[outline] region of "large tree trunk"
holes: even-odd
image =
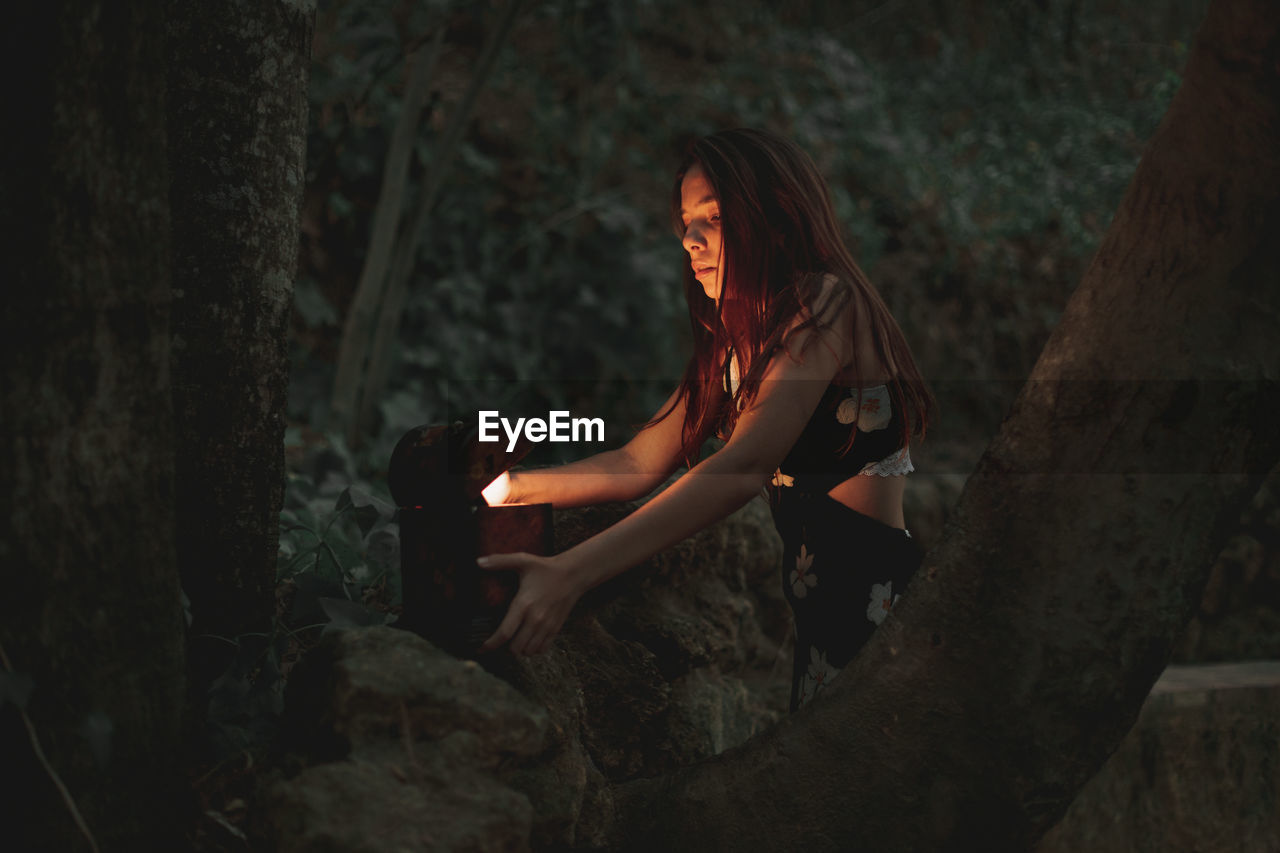
[[[0,232],[5,242],[5,307],[0,316],[0,549],[0,642],[6,661],[0,701],[1,846],[15,850],[88,850],[70,815],[74,803],[103,850],[181,850],[178,748],[182,685],[182,606],[174,564],[172,419],[169,392],[169,219],[162,52],[155,35],[162,22],[149,6],[87,1],[20,4],[7,9],[0,50],[8,83],[0,174]],[[27,678],[31,687],[23,721],[18,703]],[[25,725],[28,721],[48,763],[40,762]],[[55,787],[53,772],[66,784],[66,800]]]
[[[1043,834],[1122,740],[1198,601],[1212,559],[1262,477],[1280,458],[1280,366],[1276,338],[1280,321],[1280,83],[1280,5],[1262,0],[1215,2],[1198,34],[1182,87],[1152,139],[1103,243],[1009,416],[967,485],[943,543],[928,555],[919,576],[865,650],[817,701],[761,738],[673,776],[618,786],[616,846],[640,850],[1021,850]]]
[[[193,616],[192,683],[198,690],[215,674],[227,644],[204,635],[228,637],[269,630],[280,510],[284,480],[283,437],[287,382],[287,333],[297,255],[299,210],[304,180],[308,77],[314,1],[210,3],[181,0],[172,4],[167,30],[169,79],[167,106],[171,152],[174,265],[173,300],[173,392],[177,453],[176,488],[178,564]]]

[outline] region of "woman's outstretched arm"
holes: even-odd
[[[837,354],[841,349],[836,331],[810,332],[821,339],[804,348],[803,362],[782,353],[774,356],[752,405],[741,414],[729,442],[648,503],[618,523],[562,553],[546,558],[523,554],[494,555],[481,560],[482,568],[519,571],[521,575],[519,590],[502,624],[481,650],[490,650],[510,641],[513,652],[534,655],[547,647],[582,593],[728,515],[753,497],[796,441],[840,365]]]
[[[665,480],[678,466],[681,455],[681,434],[685,413],[685,401],[676,390],[657,412],[671,411],[665,418],[642,429],[623,447],[593,455],[583,460],[549,468],[515,471],[505,474],[484,490],[484,499],[491,505],[506,503],[551,503],[556,509],[618,501],[635,500],[648,494]]]

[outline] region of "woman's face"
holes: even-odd
[[[682,244],[689,255],[695,276],[710,299],[720,298],[723,280],[723,260],[719,203],[700,166],[696,164],[685,173],[681,188],[681,215],[685,228]]]

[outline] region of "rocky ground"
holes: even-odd
[[[786,713],[790,623],[777,574],[781,548],[762,501],[753,501],[733,516],[595,591],[581,605],[550,652],[529,660],[499,653],[478,662],[455,659],[414,634],[386,627],[334,632],[291,673],[286,710],[285,759],[263,781],[247,825],[259,844],[283,850],[550,850],[592,846],[601,840],[610,782],[660,773],[739,744]],[[1201,672],[1186,684],[1158,687],[1128,742],[1042,849],[1054,851],[1119,833],[1119,824],[1130,811],[1154,822],[1168,805],[1140,806],[1151,794],[1193,801],[1196,787],[1185,780],[1209,772],[1242,772],[1232,756],[1249,756],[1276,739],[1264,722],[1280,688],[1280,675],[1267,670],[1267,684],[1238,684],[1226,675]],[[1280,509],[1274,475],[1246,513],[1239,531],[1213,569],[1203,605],[1179,649],[1180,661],[1280,657],[1275,626]],[[925,546],[937,541],[963,485],[963,476],[916,477],[907,500],[908,525]],[[557,550],[620,518],[630,507],[613,505],[556,513]],[[1244,786],[1256,800],[1276,784],[1273,771]],[[1262,813],[1249,826],[1265,832],[1273,819]],[[1218,806],[1229,817],[1240,801],[1227,797]],[[1118,809],[1117,797],[1140,804]]]

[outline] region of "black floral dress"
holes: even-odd
[[[853,388],[830,386],[801,436],[774,475],[768,489],[773,519],[784,544],[782,578],[785,594],[794,614],[796,640],[790,705],[793,712],[818,694],[849,662],[885,618],[921,562],[922,553],[907,530],[891,527],[841,504],[826,493],[851,476],[901,476],[913,470],[908,449],[901,444],[901,421],[885,385],[862,389],[860,403]],[[848,451],[840,456],[852,430],[858,431]]]

